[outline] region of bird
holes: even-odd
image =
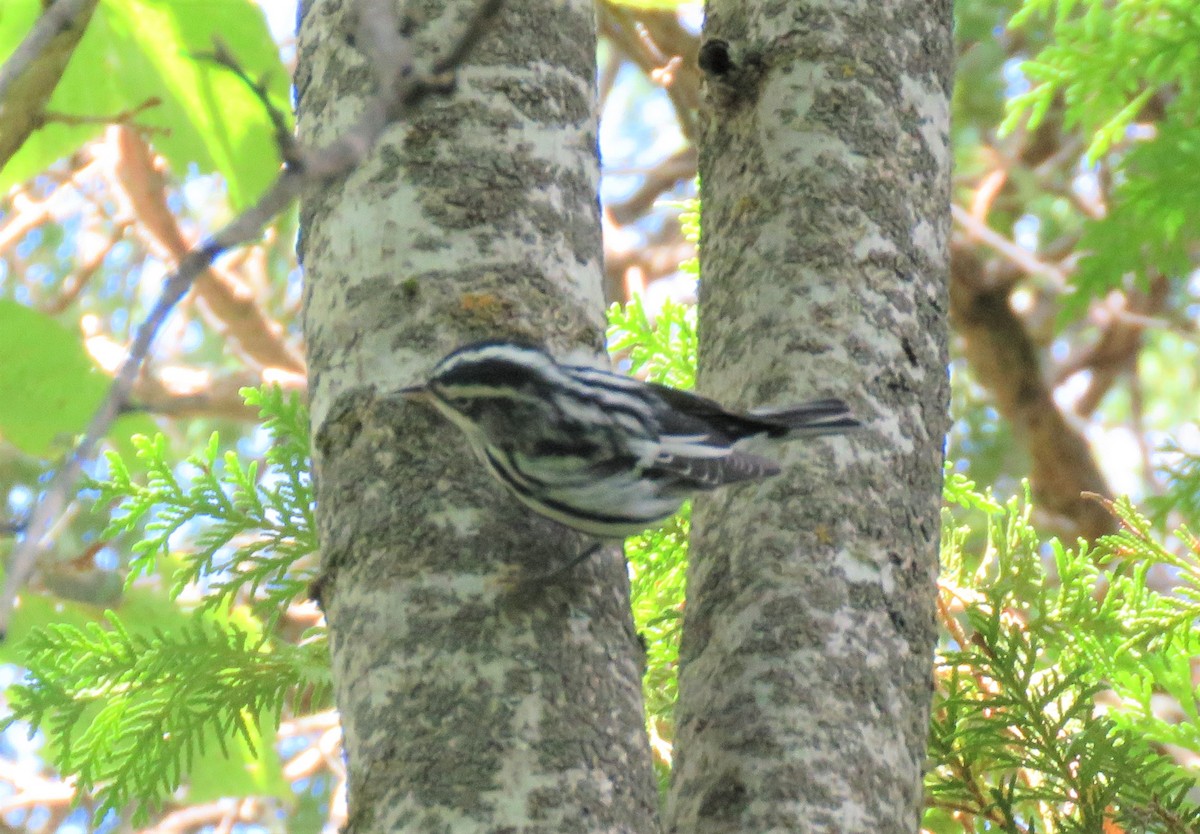
[[[861,426],[844,401],[831,397],[784,408],[737,412],[698,394],[596,368],[560,362],[538,345],[508,340],[487,340],[458,347],[435,364],[425,382],[402,389],[403,398],[428,403],[465,434],[467,441],[494,478],[532,511],[599,540],[623,539],[656,527],[677,512],[688,497],[726,485],[771,477],[782,471],[778,463],[738,447],[751,438],[786,440],[847,432]]]

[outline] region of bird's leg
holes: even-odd
[[[531,583],[550,584],[559,579],[600,550],[605,542],[597,541],[582,551],[569,562],[548,572],[523,578],[522,584]]]
[[[601,550],[605,543],[605,540],[599,540],[586,548],[566,563],[543,573],[529,573],[519,569],[514,571],[515,565],[504,571],[505,576],[499,577],[499,585],[506,594],[521,597],[532,594],[536,595],[543,589],[560,581],[573,569],[593,555]]]

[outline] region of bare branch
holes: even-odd
[[[40,309],[50,315],[56,315],[61,313],[72,304],[102,265],[112,250],[124,235],[131,221],[120,221],[113,224],[105,242],[81,263],[64,279],[57,295],[51,300],[40,305]]]
[[[135,124],[136,117],[146,111],[162,105],[162,100],[157,97],[151,97],[133,107],[110,115],[85,115],[62,113],[47,110],[41,114],[39,126],[50,122],[69,125],[103,125],[120,124],[134,126],[140,132],[146,134],[170,134],[170,128]]]
[[[641,186],[625,201],[608,207],[609,214],[617,225],[626,225],[635,221],[648,212],[662,194],[674,188],[679,181],[695,179],[697,171],[698,157],[696,147],[689,145],[664,160],[647,173]]]
[[[681,263],[696,256],[696,245],[684,239],[678,223],[664,223],[659,229],[650,233],[642,246],[620,246],[614,242],[618,235],[607,235],[604,262],[604,279],[605,299],[607,303],[628,301],[632,297],[631,284],[636,275],[646,286],[659,278],[678,272]],[[606,211],[601,217],[607,228],[612,222]]]
[[[689,140],[695,140],[699,132],[697,113],[701,103],[700,76],[697,61],[699,38],[682,28],[675,10],[634,9],[610,2],[603,2],[598,5],[599,31],[611,40],[614,45],[644,72],[649,79],[663,88],[674,106],[681,131]]]
[[[66,30],[76,23],[77,18],[88,5],[95,6],[95,0],[58,0],[49,6],[26,37],[0,69],[0,103],[4,101],[12,86],[46,51],[54,37]]]
[[[1053,288],[1061,292],[1066,290],[1068,283],[1067,277],[1063,270],[1042,261],[1034,254],[990,228],[984,221],[957,205],[952,205],[951,209],[954,222],[962,228],[969,238],[986,245],[1020,268],[1026,274],[1042,277],[1048,280]]]
[[[483,37],[502,4],[502,0],[483,0],[458,38],[444,56],[429,63],[430,70],[419,71],[412,54],[411,41],[401,33],[391,0],[359,0],[360,28],[365,34],[360,44],[378,75],[378,88],[366,102],[363,114],[348,132],[321,149],[296,148],[297,163],[285,169],[256,204],[186,254],[165,281],[162,294],[137,330],[128,356],[74,452],[59,466],[29,519],[26,534],[12,552],[0,602],[0,634],[6,631],[16,597],[36,567],[37,556],[65,506],[85,463],[93,458],[99,443],[129,400],[130,392],[157,333],[173,308],[217,257],[230,248],[256,238],[267,223],[291,204],[305,189],[342,178],[370,154],[387,126],[407,115],[428,96],[450,92],[445,75],[457,69]]]
[[[57,0],[44,11],[26,37],[0,69],[0,169],[12,157],[34,130],[41,126],[45,106],[62,76],[99,0]]]
[[[17,194],[12,199],[13,212],[7,222],[0,229],[0,255],[18,243],[31,230],[49,221],[54,215],[55,205],[68,190],[68,186],[74,188],[98,172],[101,166],[99,162],[92,161],[75,171],[47,197],[36,201],[24,194]]]
[[[273,127],[274,137],[285,164],[292,165],[298,158],[298,144],[292,132],[286,115],[275,106],[269,95],[266,76],[255,82],[244,69],[222,39],[214,38],[214,51],[210,53],[198,53],[195,57],[210,60],[231,72],[245,84],[255,96],[268,115]]]
[[[272,367],[303,374],[305,367],[301,352],[284,338],[284,328],[262,308],[251,289],[229,269],[212,266],[197,276],[195,289],[204,309],[219,328],[229,335],[247,358],[264,367]],[[167,262],[176,262],[189,251],[189,242],[180,228],[178,220],[168,207],[165,180],[156,168],[151,150],[134,130],[119,127],[111,130],[114,163],[111,170],[113,189],[123,200],[125,210],[139,221],[134,230],[148,240]]]
[[[134,404],[141,410],[177,418],[201,417],[248,421],[257,420],[257,410],[246,406],[240,392],[241,388],[261,386],[266,383],[279,385],[282,390],[299,392],[304,397],[306,393],[306,378],[302,375],[276,371],[264,373],[250,371],[214,376],[203,369],[172,367],[157,369],[155,374],[144,373],[139,376],[131,393]]]
[[[1095,503],[1083,497],[1084,493],[1112,494],[1085,438],[1065,419],[1043,377],[1038,351],[1021,319],[1013,311],[1010,304],[1011,285],[989,280],[984,276],[984,266],[973,249],[958,241],[951,244],[950,316],[956,332],[962,339],[963,351],[975,379],[989,391],[999,411],[1010,424],[1018,441],[1028,450],[1032,465],[1030,476],[1038,508],[1070,521],[1076,534],[1091,540],[1114,530],[1113,517]]]
[[[253,798],[241,799],[230,799],[226,798],[199,805],[193,805],[171,812],[163,817],[151,828],[142,829],[141,834],[176,834],[209,825],[219,825],[228,819],[230,827],[235,822],[255,822],[260,814],[258,804]]]
[[[6,815],[14,811],[36,807],[59,806],[69,807],[76,794],[76,790],[72,780],[63,781],[43,776],[13,762],[5,759],[0,759],[0,782],[6,783],[11,789],[11,794],[0,800],[0,814]]]
[[[1074,411],[1081,417],[1090,417],[1120,376],[1128,374],[1135,380],[1138,357],[1144,343],[1144,333],[1147,327],[1164,324],[1153,317],[1164,310],[1169,290],[1169,281],[1159,274],[1151,282],[1148,292],[1113,293],[1103,302],[1093,307],[1094,318],[1099,318],[1102,330],[1099,340],[1066,361],[1056,375],[1056,386],[1083,370],[1090,370],[1091,376],[1086,389],[1074,404]]]

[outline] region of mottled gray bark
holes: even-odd
[[[466,341],[499,335],[544,339],[556,350],[602,347],[602,316],[594,104],[594,24],[591,0],[509,0],[498,29],[478,47],[449,99],[429,102],[346,182],[307,201],[302,216],[302,255],[306,273],[305,315],[324,582],[337,702],[342,713],[349,767],[350,829],[354,832],[643,832],[655,830],[655,791],[642,715],[639,651],[629,612],[627,578],[615,549],[579,568],[568,580],[537,593],[514,594],[504,578],[521,569],[542,571],[576,554],[580,538],[530,515],[487,477],[456,429],[419,406],[400,403],[393,392],[418,380],[445,351]],[[351,41],[350,2],[312,0],[302,11],[297,82],[302,140],[327,140],[353,117],[370,77]],[[420,0],[406,5],[422,49],[440,47],[468,5]]]
[[[730,403],[782,405],[813,396],[845,396],[869,426],[855,435],[786,446],[783,477],[697,500],[682,652],[674,780],[666,827],[672,832],[865,832],[891,834],[917,831],[930,696],[943,436],[947,428],[947,240],[949,225],[948,101],[951,89],[951,0],[874,0],[870,2],[709,0],[705,50],[708,98],[700,161],[703,189],[700,390]]]

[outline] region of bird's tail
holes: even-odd
[[[854,418],[845,402],[834,397],[809,402],[789,408],[756,410],[749,415],[774,427],[767,432],[770,437],[799,437],[841,433],[860,427],[861,423]]]

